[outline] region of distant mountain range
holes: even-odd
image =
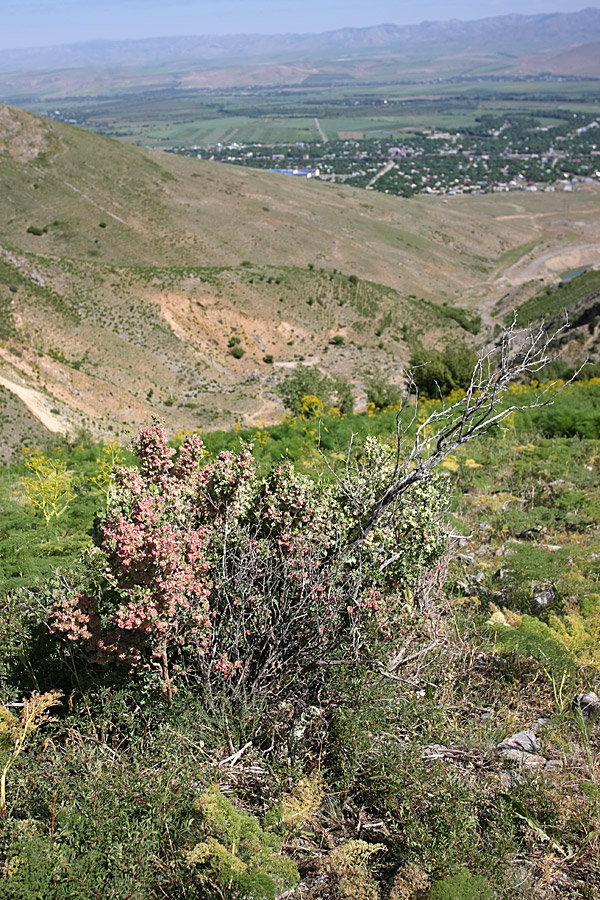
[[[173,37],[118,41],[103,40],[41,48],[4,50],[0,58],[0,72],[11,72],[90,67],[127,67],[195,65],[199,67],[258,61],[287,61],[328,57],[341,54],[352,56],[370,54],[413,51],[424,47],[445,49],[453,53],[481,51],[519,55],[563,50],[600,39],[600,9],[589,7],[578,12],[535,15],[509,15],[464,22],[456,19],[403,26],[388,24],[365,28],[345,28],[316,34],[252,35]]]

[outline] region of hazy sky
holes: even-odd
[[[515,12],[532,14],[557,11],[568,12],[599,4],[582,0],[450,0],[320,0],[0,0],[0,49],[43,46],[84,41],[99,38],[116,39],[177,35],[249,33],[318,32],[346,26],[360,27],[384,23],[404,24],[453,18],[472,19]]]

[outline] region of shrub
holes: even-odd
[[[202,442],[190,435],[177,453],[168,447],[163,427],[156,422],[141,432],[132,445],[140,460],[140,469],[117,467],[108,512],[99,525],[95,548],[85,558],[87,575],[80,583],[53,585],[44,603],[52,632],[74,647],[92,664],[122,666],[159,680],[170,701],[179,678],[201,685],[209,702],[227,692],[246,704],[293,691],[308,696],[322,677],[319,662],[345,653],[349,659],[367,657],[394,632],[395,641],[411,619],[405,591],[416,588],[421,571],[437,564],[447,542],[439,521],[446,498],[437,481],[410,486],[404,502],[382,512],[368,540],[356,542],[362,526],[363,512],[346,507],[345,486],[315,483],[282,462],[260,480],[250,450],[224,451],[202,466]],[[369,505],[378,501],[394,468],[394,455],[381,443],[368,438],[353,486]]]
[[[30,474],[22,477],[19,484],[24,496],[26,504],[32,511],[41,513],[45,520],[46,524],[54,517],[58,518],[64,514],[75,496],[72,490],[73,473],[68,470],[63,459],[55,459],[47,457],[39,451],[33,451],[25,459],[25,466]]]
[[[274,362],[274,357],[270,354],[268,354],[263,357],[263,362],[271,366]]]
[[[366,388],[367,402],[372,404],[378,409],[382,409],[395,406],[400,402],[401,396],[401,390],[399,386],[391,384],[387,381],[382,373],[378,369],[366,382]]]
[[[32,225],[27,228],[27,233],[32,234],[36,236],[42,236],[47,229]]]
[[[241,359],[245,354],[245,349],[238,345],[236,345],[230,348],[230,355],[237,359]]]
[[[428,350],[420,348],[414,353],[411,362],[412,373],[415,385],[422,395],[432,398],[446,396],[455,388],[466,389],[469,384],[474,367],[477,361],[477,352],[465,345],[456,344],[448,347],[442,351]]]
[[[298,416],[303,414],[303,398],[308,396],[317,398],[323,409],[334,406],[340,410],[342,414],[350,414],[353,409],[353,398],[350,383],[342,377],[332,377],[321,373],[317,368],[298,365],[293,373],[287,377],[278,385],[276,390],[286,406],[293,414]]]

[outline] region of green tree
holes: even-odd
[[[286,406],[293,414],[298,416],[304,414],[303,401],[304,397],[314,397],[321,403],[324,408],[337,407],[344,415],[352,412],[354,403],[351,387],[347,379],[340,376],[334,377],[322,374],[316,367],[298,365],[294,372],[285,378],[277,387],[277,392]]]
[[[383,409],[397,405],[401,398],[401,390],[399,386],[389,383],[381,371],[377,370],[367,380],[365,385],[368,403],[372,403],[377,409]]]
[[[446,396],[454,389],[467,389],[478,357],[476,351],[464,344],[453,344],[441,351],[433,350],[427,350],[421,346],[414,352],[411,362],[412,376],[416,387],[420,393],[427,397],[432,398]]]

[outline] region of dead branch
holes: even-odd
[[[344,478],[335,474],[322,453],[321,454],[343,493],[358,513],[358,525],[354,538],[354,545],[362,544],[384,516],[411,486],[429,479],[443,460],[464,444],[487,433],[517,411],[551,405],[564,384],[553,383],[539,390],[532,401],[523,404],[516,403],[500,408],[500,402],[510,385],[524,376],[536,375],[553,357],[549,349],[566,327],[566,323],[549,334],[542,323],[537,328],[518,329],[515,318],[496,340],[480,353],[464,396],[447,406],[442,400],[442,408],[434,411],[418,426],[413,436],[409,434],[418,418],[419,398],[411,372],[407,374],[408,386],[407,397],[397,416],[396,441],[393,471],[378,498],[372,502],[358,463],[352,467],[347,459]],[[408,423],[402,421],[409,395],[414,394],[415,398],[412,415]],[[565,385],[579,374],[580,368]]]

